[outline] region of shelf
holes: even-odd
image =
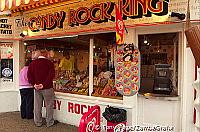
[[[62,90],[54,89],[55,92],[60,92],[74,94],[83,95],[87,95],[88,97],[88,93],[82,93],[71,91]]]
[[[108,96],[100,95],[96,95],[92,94],[92,96],[98,97],[107,98],[114,99],[123,100],[123,97],[117,96]]]

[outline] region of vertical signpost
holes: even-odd
[[[140,54],[138,48],[133,45],[135,44],[125,44],[124,41],[124,32],[125,26],[122,17],[121,13],[122,14],[119,10],[117,5],[115,5],[116,13],[116,42],[117,46],[116,61],[116,69],[115,80],[116,87],[119,93],[126,96],[130,96],[134,95],[138,92],[140,85]]]

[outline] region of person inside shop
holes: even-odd
[[[37,51],[33,51],[32,54],[32,60],[33,60],[37,59],[40,54],[40,50],[35,50]]]
[[[70,55],[68,51],[66,50],[64,50],[63,54],[63,58],[61,60],[59,66],[59,70],[64,71],[73,71],[74,69],[74,63],[75,59],[74,61],[74,56]]]
[[[27,73],[30,62],[31,64],[31,59],[27,59],[25,63],[25,65],[20,71],[19,80],[19,84],[21,100],[21,104],[20,108],[21,116],[22,119],[33,119],[33,114],[34,98],[34,89],[33,85],[30,84],[27,77]]]
[[[38,58],[39,59],[34,60],[29,66],[28,71],[28,78],[29,82],[33,85],[35,89],[34,100],[34,120],[35,124],[37,127],[41,127],[43,125],[42,122],[42,110],[43,100],[44,100],[46,108],[46,123],[47,127],[53,126],[54,125],[58,123],[58,121],[55,121],[53,118],[53,112],[54,96],[53,83],[53,79],[55,75],[55,72],[54,65],[51,61],[47,59],[48,55],[48,52],[45,50],[40,50],[40,54]]]

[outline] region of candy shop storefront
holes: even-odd
[[[32,1],[19,7],[12,8],[12,15],[14,32],[12,36],[16,39],[13,43],[13,62],[14,69],[19,69],[24,63],[18,63],[26,59],[34,56],[38,49],[46,49],[50,52],[49,57],[55,65],[56,75],[54,82],[54,88],[56,92],[56,98],[54,102],[55,118],[61,122],[73,125],[78,126],[81,117],[86,112],[94,105],[99,105],[102,113],[108,105],[127,110],[127,126],[133,127],[139,125],[141,130],[143,126],[156,126],[169,128],[176,132],[191,132],[195,130],[194,119],[194,108],[193,104],[194,98],[194,93],[192,85],[195,79],[195,62],[190,49],[186,47],[186,39],[184,35],[185,22],[185,17],[187,6],[187,0],[170,0],[172,1],[164,0],[160,1],[156,0],[150,0],[144,1],[136,0],[128,1],[130,0],[120,1],[115,0],[107,1],[105,0],[101,1],[95,0],[56,2],[52,4],[49,0],[43,3],[38,2],[38,6]],[[124,47],[120,50],[116,44],[115,27],[115,3],[121,11],[126,28],[125,33],[125,42]],[[192,24],[199,24],[199,1],[191,0],[190,4],[191,8],[191,18]],[[15,87],[12,91],[16,93],[17,89],[19,70],[13,72],[13,82],[6,82],[11,84]],[[64,66],[62,59],[67,56],[68,58],[68,66]],[[139,89],[137,94],[130,96],[132,93],[128,86],[137,91]],[[106,125],[105,117],[101,117],[101,126]],[[131,59],[133,63],[120,64]],[[1,87],[5,82],[1,82]],[[130,53],[134,55],[129,56]],[[36,6],[30,6],[31,4]],[[11,97],[17,97],[17,95]]]

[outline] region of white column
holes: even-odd
[[[193,118],[194,112],[194,89],[192,85],[194,81],[195,77],[195,63],[193,55],[190,48],[186,48],[186,38],[184,37],[184,42],[183,40],[184,48],[184,52],[183,63],[182,63],[184,66],[183,71],[179,71],[183,73],[183,78],[180,78],[181,80],[183,79],[183,83],[181,91],[181,127],[181,132],[193,132],[194,130]],[[184,32],[183,31],[183,36],[184,36]]]
[[[90,44],[89,55],[90,53],[89,58],[89,94],[91,97],[91,95],[93,91],[93,51],[94,39],[92,38],[90,38]]]
[[[128,116],[127,114],[127,116],[128,126],[132,126],[137,124],[137,94],[133,96],[123,96],[123,104],[126,105],[131,106],[132,108],[132,109],[127,111]],[[137,40],[136,29],[128,29],[128,33],[125,34],[125,43],[133,43],[135,45],[137,44]]]
[[[196,91],[196,98],[194,102],[194,106],[196,110],[196,119],[195,128],[195,132],[199,132],[200,130],[200,79],[198,75],[197,79],[193,84],[194,87]],[[200,69],[198,69],[198,73],[200,74]]]

